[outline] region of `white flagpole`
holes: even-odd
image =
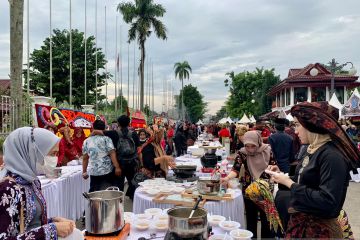
[[[97,75],[98,67],[98,58],[97,38],[97,0],[95,0],[95,86],[95,105],[96,113],[98,110],[98,73]]]
[[[152,62],[151,67],[152,71],[151,69],[152,76],[151,77],[152,91],[152,111],[154,112],[155,111],[154,108],[154,88],[153,73],[153,64]]]
[[[50,51],[50,98],[52,98],[52,82],[53,78],[52,73],[52,0],[50,0],[49,3],[50,3],[49,6],[50,23],[49,26],[49,34],[50,48],[49,53]]]
[[[72,0],[69,1],[70,19],[70,50],[70,86],[69,103],[71,107],[72,105]]]
[[[118,95],[122,96],[120,98],[120,108],[122,112],[123,109],[123,100],[122,102],[123,96],[123,82],[122,65],[122,43],[121,45],[122,37],[122,27],[120,24],[120,85],[121,83],[120,90],[120,94]]]
[[[118,57],[117,59],[118,51],[118,43],[117,45],[118,32],[117,27],[118,29],[118,16],[116,16],[116,31],[114,32],[116,32],[115,36],[116,34],[115,46],[116,44],[115,59],[115,98],[114,102],[115,106],[115,113],[117,110],[117,79],[118,75],[117,77],[118,65]]]
[[[105,71],[106,77],[105,84],[106,100],[106,107],[108,104],[108,76],[107,63],[106,61],[105,67]],[[105,58],[107,58],[107,23],[106,19],[107,21],[106,12],[106,4],[105,6]]]
[[[86,106],[87,104],[87,5],[86,0],[84,0],[85,2],[85,22],[84,39],[85,56],[84,63],[84,83],[85,81],[84,102]]]
[[[29,59],[30,43],[29,34],[30,23],[29,20],[29,0],[27,0],[27,94],[29,97],[30,93],[30,85],[29,87],[30,81],[30,75],[29,66],[30,68]]]
[[[133,99],[132,99],[133,101],[132,108],[135,109],[135,96],[136,98],[135,89],[135,41],[134,43],[133,58],[134,62],[133,71]]]
[[[130,52],[129,51],[130,43],[128,43],[128,61],[127,66],[128,64],[127,68],[128,66],[128,74],[127,89],[127,95],[128,107],[130,104],[130,100],[129,96],[130,97],[129,93],[130,91],[130,79],[129,81],[130,77],[130,71],[129,73],[130,69],[129,63],[130,59],[129,61],[130,57],[129,59]]]

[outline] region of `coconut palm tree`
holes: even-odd
[[[184,109],[183,92],[183,80],[185,79],[189,79],[190,74],[192,71],[191,67],[187,61],[183,61],[185,62],[178,62],[174,64],[175,76],[175,78],[179,78],[182,84],[182,97],[181,101],[182,117],[184,121]]]
[[[152,0],[135,0],[135,4],[131,2],[127,2],[118,4],[117,10],[123,15],[124,22],[130,24],[130,28],[128,32],[128,40],[129,44],[132,41],[137,40],[141,50],[140,73],[140,110],[144,110],[144,77],[145,55],[145,43],[146,39],[150,36],[153,30],[158,38],[164,40],[168,39],[166,34],[167,30],[166,27],[158,18],[163,16],[166,11],[160,4],[154,4]]]

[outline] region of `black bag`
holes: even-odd
[[[133,132],[129,130],[125,136],[122,131],[118,131],[118,135],[119,137],[116,150],[118,161],[128,161],[136,159],[137,155],[135,143],[132,137]]]
[[[139,183],[144,181],[148,179],[149,179],[153,178],[149,176],[149,174],[145,168],[140,168],[140,170],[136,173],[131,181],[131,182],[135,188],[139,187]]]

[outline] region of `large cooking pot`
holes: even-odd
[[[174,173],[175,176],[179,178],[189,178],[194,176],[197,166],[195,165],[177,165],[176,168],[172,169]]]
[[[206,154],[200,158],[201,164],[204,168],[213,168],[217,165],[219,157],[214,154]]]
[[[205,195],[218,195],[220,191],[220,185],[221,187],[220,180],[213,180],[210,178],[200,178],[197,182],[197,189],[200,194]]]
[[[182,238],[191,238],[196,237],[202,234],[207,238],[208,227],[207,216],[207,211],[203,208],[197,208],[193,214],[192,218],[189,218],[192,208],[190,207],[176,207],[168,210],[168,215],[169,217],[168,222],[169,232],[175,233],[177,235]]]
[[[87,206],[85,209],[85,225],[86,229],[89,233],[96,234],[107,234],[112,233],[118,231],[122,229],[124,225],[124,210],[123,205],[124,197],[124,193],[120,191],[118,187],[111,187],[105,190],[88,193],[83,193],[84,197],[88,200]]]

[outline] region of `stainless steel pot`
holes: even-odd
[[[221,183],[220,185],[220,180],[202,179],[200,178],[197,182],[197,189],[199,193],[199,194],[206,195],[218,195],[220,191]]]
[[[207,212],[204,208],[200,208],[196,209],[192,217],[193,218],[189,218],[192,208],[190,207],[176,207],[168,210],[169,221],[168,219],[169,232],[172,232],[183,238],[190,238],[198,236],[202,234],[207,239],[208,224],[207,219]]]
[[[88,200],[87,206],[85,209],[85,225],[86,229],[89,233],[96,234],[105,234],[112,233],[118,231],[122,229],[124,225],[124,210],[123,205],[124,197],[124,193],[120,191],[117,187],[111,187],[103,191],[99,191],[88,193],[83,193],[84,197]]]

